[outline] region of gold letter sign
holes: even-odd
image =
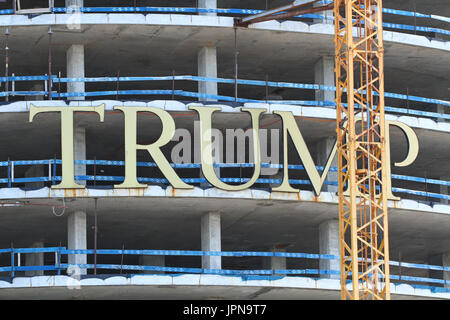
[[[125,180],[114,188],[146,188],[147,184],[139,183],[137,177],[137,150],[147,150],[160,170],[174,188],[183,189],[192,189],[193,186],[186,184],[175,172],[161,150],[163,146],[170,142],[175,133],[175,122],[170,114],[166,111],[158,108],[148,107],[127,107],[115,106],[113,110],[119,110],[124,114],[125,128]],[[247,183],[239,185],[230,185],[223,182],[215,174],[212,153],[212,116],[214,112],[221,111],[221,107],[196,107],[192,106],[188,108],[197,112],[200,120],[201,170],[209,183],[215,187],[229,191],[237,191],[250,188],[260,176],[261,164],[259,129],[259,117],[268,110],[261,108],[241,108],[241,110],[250,114],[252,123],[253,148],[254,160],[254,173]],[[321,175],[318,171],[293,114],[289,111],[274,111],[273,113],[281,117],[283,130],[283,179],[281,184],[272,191],[287,192],[299,192],[299,190],[292,187],[289,182],[288,165],[288,135],[290,137],[314,189],[315,195],[320,195],[321,189],[337,151],[336,143],[333,147]],[[32,122],[36,114],[46,112],[61,112],[62,170],[62,180],[60,184],[52,186],[52,188],[61,189],[84,188],[85,186],[77,184],[74,177],[74,131],[73,116],[74,112],[94,112],[100,116],[100,122],[104,121],[105,104],[94,107],[36,107],[31,103],[29,121]],[[397,167],[403,167],[412,164],[418,155],[419,147],[418,139],[414,131],[406,124],[396,121],[386,121],[386,159],[388,163],[388,178],[387,191],[389,200],[397,200],[401,199],[392,194],[391,182],[390,149],[390,126],[396,126],[404,132],[408,145],[407,157],[402,161],[393,164]],[[162,121],[162,131],[157,141],[148,145],[137,144],[137,116],[139,112],[149,112],[154,114]],[[343,194],[347,195],[348,191]]]
[[[229,191],[237,191],[246,189],[251,187],[259,177],[261,168],[261,164],[259,130],[259,116],[268,110],[263,108],[259,109],[241,108],[241,111],[245,111],[251,114],[253,133],[254,163],[254,172],[252,178],[247,183],[237,186],[229,185],[221,181],[216,175],[213,168],[212,147],[211,149],[212,139],[211,133],[212,129],[212,116],[213,112],[222,110],[220,107],[194,107],[192,106],[188,109],[197,111],[200,119],[201,165],[203,174],[210,184],[218,188]]]
[[[61,189],[79,189],[86,187],[76,183],[74,177],[74,133],[73,116],[74,112],[96,112],[100,117],[100,121],[104,122],[104,104],[94,107],[85,106],[85,107],[66,106],[62,107],[37,107],[32,104],[30,106],[29,122],[32,122],[35,115],[39,113],[48,112],[61,112],[61,143],[62,165],[62,180],[60,184],[51,186],[52,188]]]
[[[137,180],[137,172],[136,168],[137,156],[137,150],[147,150],[163,174],[174,188],[185,189],[190,189],[194,187],[183,182],[176,173],[160,149],[163,146],[170,142],[175,132],[175,122],[168,112],[158,108],[148,107],[125,107],[115,106],[113,110],[121,110],[125,118],[125,179],[123,183],[115,186],[115,188],[146,188],[147,184],[140,184]],[[158,140],[152,144],[148,145],[137,145],[137,112],[148,112],[153,113],[159,117],[162,123],[162,132]]]

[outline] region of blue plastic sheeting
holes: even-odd
[[[63,162],[58,159],[50,159],[48,160],[30,160],[8,161],[0,162],[0,167],[5,167],[29,165],[49,165],[60,164]],[[441,180],[406,176],[392,174],[393,179],[423,183],[449,186],[450,182]],[[449,195],[440,194],[392,187],[392,191],[396,192],[441,199],[450,199]],[[82,176],[75,176],[75,180],[80,181],[124,181],[124,176],[114,176],[84,175]],[[75,160],[74,164],[121,166],[125,165],[125,161],[93,160]],[[61,176],[45,177],[14,178],[14,183],[61,181]],[[214,167],[227,168],[239,167],[248,168],[254,167],[254,164],[248,163],[243,163],[231,164],[223,163],[221,164],[214,164]],[[156,178],[138,177],[138,182],[169,184],[168,180],[163,178]],[[221,181],[230,183],[246,183],[251,179],[247,178],[220,178]],[[180,169],[187,168],[201,168],[201,164],[171,164],[172,167]],[[257,179],[255,183],[271,184],[280,184],[282,179]],[[181,178],[185,183],[207,183],[208,181],[203,178]],[[290,179],[289,182],[294,185],[311,185],[309,180]],[[150,162],[138,162],[136,166],[147,167],[157,167],[156,163]],[[262,163],[261,167],[281,168],[284,166],[280,164],[275,165],[267,163]],[[289,165],[288,169],[304,170],[303,165]],[[12,183],[12,178],[2,178],[0,183]],[[333,185],[337,185],[337,181],[325,181],[324,184]],[[318,170],[323,171],[324,166],[316,166]],[[337,167],[331,167],[329,171],[337,171]]]
[[[417,195],[431,198],[444,199],[450,199],[450,196],[441,194],[419,191],[393,187],[392,190],[394,192]],[[124,181],[125,177],[121,176],[75,176],[75,181],[111,181],[120,182]],[[25,182],[54,181],[62,181],[62,176],[53,176],[51,179],[43,177],[39,178],[15,178],[14,183]],[[138,182],[146,183],[169,184],[169,180],[162,178],[157,178],[137,177]],[[232,183],[247,183],[251,178],[220,178],[221,182]],[[282,179],[258,179],[254,182],[257,184],[282,184]],[[181,178],[182,181],[186,183],[207,183],[208,181],[203,178]],[[289,183],[293,185],[309,185],[312,183],[308,180],[288,179]],[[324,184],[333,185],[337,185],[337,182],[333,181],[325,181]],[[0,183],[6,183],[10,182],[10,179],[0,179]]]
[[[130,270],[141,271],[177,272],[186,273],[208,274],[231,275],[254,275],[291,274],[340,274],[340,271],[330,270],[306,269],[279,269],[273,270],[269,269],[255,270],[241,270],[219,269],[186,268],[178,267],[145,266],[139,265],[124,265],[102,264],[97,264],[95,268],[100,269]],[[72,267],[76,267],[88,269],[94,269],[94,265],[90,264],[61,264],[60,268],[64,269]]]
[[[105,77],[83,78],[59,78],[52,76],[52,83],[87,82],[118,82],[155,81],[188,81],[211,82],[234,84],[236,79],[216,78],[203,77],[188,75],[183,75],[179,76],[152,76],[130,77]],[[309,84],[281,82],[254,80],[238,79],[237,84],[247,85],[264,86],[284,88],[292,88],[314,90],[319,90],[334,91],[337,89],[333,86],[327,86],[315,84]],[[385,97],[433,104],[437,104],[446,106],[450,106],[450,101],[438,99],[426,98],[416,96],[393,93],[385,92]],[[48,76],[15,76],[13,77],[0,77],[0,82],[13,81],[27,81],[48,80]],[[26,91],[14,91],[9,94],[26,95],[30,92],[30,95],[44,95],[49,92],[38,91],[40,92]],[[51,95],[57,97],[64,95],[64,93],[54,93]],[[117,91],[103,91],[112,95],[117,94]],[[88,93],[70,93],[77,95],[90,94]],[[167,92],[172,93],[172,90],[161,90]],[[127,90],[130,91],[147,91],[145,90]],[[331,105],[334,105],[334,102],[327,102]],[[2,95],[8,95],[4,91]],[[176,92],[181,90],[174,90]]]
[[[207,255],[236,257],[251,256],[276,256],[294,258],[323,259],[339,259],[339,257],[331,255],[310,254],[300,253],[270,252],[248,252],[244,251],[230,252],[200,251],[172,250],[115,250],[111,249],[87,250],[68,250],[64,247],[52,247],[48,248],[16,248],[0,249],[0,253],[10,253],[12,266],[0,267],[0,272],[11,272],[12,277],[14,277],[14,272],[21,271],[37,271],[41,270],[48,271],[59,271],[76,266],[83,269],[99,269],[122,270],[147,271],[159,271],[179,273],[202,274],[214,274],[234,276],[238,275],[242,276],[259,277],[262,275],[271,277],[273,274],[294,275],[309,275],[330,274],[339,275],[341,271],[333,270],[303,269],[249,270],[232,270],[173,267],[124,265],[112,264],[98,264],[95,266],[92,264],[60,264],[62,254],[100,254],[108,254],[157,255],[200,256]],[[14,266],[14,255],[17,253],[38,253],[41,252],[54,252],[58,254],[55,266]],[[421,282],[441,284],[450,284],[448,280],[399,275],[391,275],[389,279],[410,282]],[[390,265],[406,268],[414,268],[432,270],[450,271],[449,267],[437,266],[402,262],[390,261]],[[426,287],[433,288],[434,292],[443,292],[442,288],[434,287]]]
[[[227,96],[220,95],[202,94],[195,92],[190,92],[182,90],[121,90],[119,91],[104,91],[88,92],[66,93],[55,93],[51,95],[56,98],[65,97],[72,97],[83,96],[87,97],[100,96],[147,95],[170,95],[187,97],[215,99],[219,101],[246,103],[267,103],[278,104],[299,105],[310,106],[331,107],[335,107],[335,102],[329,101],[299,100],[261,100],[238,98]],[[395,108],[387,106],[386,105],[385,110],[394,113],[407,114],[431,117],[434,118],[450,119],[450,114],[442,114],[402,108]],[[430,99],[436,102],[447,106],[450,102],[441,100]],[[10,95],[7,92],[0,92],[0,96]],[[20,95],[27,95],[27,92],[21,91]],[[431,100],[426,98],[422,98],[425,100]]]
[[[68,249],[64,247],[50,247],[46,248],[14,248],[0,249],[0,253],[28,253],[51,252],[62,254],[94,254],[95,252],[100,255],[120,255],[124,254],[129,255],[158,255],[181,256],[216,256],[239,257],[246,257],[250,256],[255,257],[276,257],[299,258],[313,259],[334,260],[338,260],[339,256],[324,254],[298,253],[284,252],[266,252],[244,251],[202,251],[180,250],[151,250],[109,249],[100,249],[96,250],[90,249]],[[431,270],[446,271],[450,271],[450,267],[403,262],[390,261],[390,265],[399,267]]]
[[[393,187],[392,190],[394,192],[409,194],[427,197],[435,198],[439,199],[450,200],[450,196],[441,194],[427,192],[412,190],[401,188],[397,188]]]
[[[59,247],[48,247],[44,248],[15,248],[10,250],[14,250],[15,253],[44,253],[55,252],[59,252],[61,248]]]
[[[0,267],[0,272],[11,272],[13,268],[15,272],[20,271],[57,271],[58,269],[54,266],[14,266],[14,268],[10,267]]]
[[[259,252],[237,251],[198,251],[176,250],[128,250],[98,249],[96,254],[105,254],[110,255],[110,254],[149,255],[159,255],[182,256],[216,256],[239,257],[246,257],[250,256],[255,257],[271,257],[275,256],[280,257],[313,259],[324,259],[335,260],[340,258],[338,256],[317,254],[300,253],[272,252]],[[91,249],[89,250],[69,250],[64,248],[59,251],[62,254],[94,254],[95,251]],[[30,251],[34,249],[26,249]]]
[[[222,101],[233,102],[237,100],[234,97],[218,95],[202,94],[195,92],[191,92],[180,90],[122,90],[120,91],[101,91],[91,92],[69,93],[56,93],[52,94],[54,98],[84,96],[90,97],[97,96],[142,95],[171,95],[187,97],[216,99]],[[242,103],[267,103],[276,104],[299,105],[308,106],[331,107],[335,107],[335,103],[330,101],[298,100],[259,100],[239,98],[238,97],[237,102]],[[417,110],[384,106],[387,112],[435,118],[446,119],[450,119],[450,114],[442,114]],[[42,92],[26,91],[21,91],[16,94],[19,95],[43,95]],[[0,97],[3,96],[11,95],[11,92],[0,92]],[[441,101],[442,105],[447,105],[448,101]],[[439,100],[432,99],[438,104]]]
[[[391,176],[393,179],[411,181],[424,183],[431,184],[435,184],[439,185],[450,186],[450,181],[445,181],[441,180],[424,178],[407,176],[399,175],[392,174]]]
[[[223,9],[217,8],[217,9],[177,7],[84,7],[79,10],[86,13],[93,12],[147,12],[192,13],[208,13],[231,14],[249,15],[262,13],[265,10],[247,9],[235,9],[231,8],[227,9]],[[389,14],[431,19],[450,22],[450,18],[421,13],[387,8],[383,8],[383,13]],[[51,10],[56,13],[61,12],[63,13],[68,12],[75,12],[75,10],[70,8],[62,8],[58,7]],[[324,18],[324,16],[317,14],[307,14],[296,17],[313,18]],[[11,10],[3,10],[9,13],[4,13],[0,12],[0,14],[12,14]],[[323,3],[327,3],[325,0]],[[332,1],[327,2],[331,3]]]
[[[405,275],[399,276],[395,275],[391,275],[389,279],[406,281],[415,282],[424,282],[433,283],[446,284],[450,284],[450,281],[446,281],[441,279],[437,279],[420,277],[404,276]]]
[[[450,267],[446,267],[433,265],[419,264],[403,262],[390,261],[390,265],[401,267],[412,268],[430,270],[434,270],[443,271],[445,270],[450,271]]]
[[[215,9],[176,7],[84,7],[79,10],[85,13],[94,13],[98,12],[107,13],[125,13],[129,12],[134,13],[145,13],[149,12],[166,13],[213,13],[226,14],[251,15],[264,12],[263,10],[245,9]],[[393,29],[413,31],[438,33],[441,34],[449,35],[450,31],[448,30],[431,27],[415,26],[390,23],[383,23],[384,27]],[[424,18],[446,22],[450,22],[450,18],[439,16],[406,11],[386,8],[383,8],[383,13],[396,15],[409,16],[419,18]],[[71,8],[56,7],[58,8],[52,8],[52,12],[57,13],[67,13],[77,12]],[[298,18],[304,18],[325,19],[324,16],[316,14],[306,14],[301,16],[295,16]],[[8,9],[10,10],[0,10],[0,15],[10,14],[14,14],[14,10]]]
[[[429,32],[437,33],[446,35],[450,35],[450,30],[445,30],[432,27],[415,26],[409,25],[398,24],[390,23],[383,23],[383,27],[388,28],[404,30],[412,31]]]

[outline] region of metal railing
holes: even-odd
[[[157,96],[184,97],[198,99],[213,99],[219,101],[245,103],[271,103],[335,108],[335,101],[301,100],[270,100],[267,94],[267,88],[281,88],[298,90],[301,97],[300,90],[329,91],[336,91],[335,87],[316,84],[312,84],[240,79],[235,79],[203,77],[190,75],[152,76],[105,77],[67,78],[52,76],[50,81],[48,75],[22,76],[0,77],[0,83],[12,84],[4,87],[12,90],[0,92],[0,97],[29,96],[37,96],[48,97],[49,93],[48,86],[49,81],[53,86],[51,90],[52,99],[62,99],[74,97],[105,97],[112,96],[118,99],[133,96]],[[218,95],[203,94],[179,89],[175,89],[175,81],[206,82],[211,82],[232,85],[266,87],[266,99],[252,99]],[[390,106],[385,107],[386,112],[394,114],[401,114],[439,119],[450,120],[450,114],[433,112],[424,110],[410,109],[410,103],[423,104],[416,107],[421,109],[439,105],[450,108],[450,101],[395,93],[385,92],[385,99],[400,100],[408,107]],[[106,83],[111,82],[116,84],[116,90],[76,92],[62,92],[59,84],[68,83]],[[154,82],[157,81],[172,82],[171,89],[151,90],[118,90],[119,83],[142,82]],[[16,90],[17,82],[43,81],[44,91],[30,91]]]
[[[334,275],[337,279],[341,271],[316,268],[276,269],[207,269],[199,267],[177,267],[123,264],[123,256],[156,256],[199,257],[214,256],[239,258],[248,257],[254,257],[269,258],[274,257],[309,261],[305,264],[318,264],[320,260],[339,260],[339,256],[323,254],[280,252],[236,251],[200,251],[178,250],[137,250],[121,249],[71,250],[64,247],[51,247],[47,248],[16,248],[0,249],[0,254],[10,254],[10,265],[0,267],[0,272],[8,273],[11,279],[18,277],[18,272],[29,271],[42,271],[60,275],[65,272],[71,273],[70,269],[76,268],[97,273],[97,270],[113,270],[125,274],[141,272],[151,273],[153,272],[169,274],[210,274],[234,276],[259,275],[266,276],[308,276],[312,278],[323,278],[323,275]],[[433,292],[449,292],[450,280],[445,280],[444,272],[450,272],[450,267],[397,261],[390,261],[391,269],[391,281],[396,284],[405,283],[417,288],[429,289]],[[106,264],[102,263],[88,264],[72,264],[67,262],[69,255],[79,255],[92,256],[113,255],[120,256],[120,264]],[[39,254],[47,253],[54,254],[54,264],[45,265],[23,266],[23,254]],[[427,270],[442,272],[442,278],[413,276],[419,270]]]
[[[53,185],[61,181],[62,177],[57,174],[62,163],[61,159],[50,159],[48,160],[36,160],[0,161],[0,168],[3,167],[7,168],[7,176],[3,178],[0,177],[0,186],[3,184],[10,188],[28,183],[39,182],[48,182]],[[442,194],[428,191],[430,185],[450,187],[450,181],[392,174],[392,179],[396,181],[405,181],[423,184],[423,190],[415,190],[396,187],[392,187],[392,191],[395,193],[419,197],[424,197],[431,202],[437,202],[441,200],[450,200],[449,194]],[[110,188],[113,182],[124,182],[124,176],[114,176],[99,174],[96,173],[97,166],[102,166],[121,167],[125,166],[125,161],[105,160],[76,160],[73,164],[93,166],[94,170],[94,175],[85,175],[75,176],[75,181],[106,182],[111,182]],[[35,166],[40,165],[48,168],[48,175],[44,177],[20,177],[15,174],[15,168],[18,166]],[[215,163],[213,167],[220,168],[252,168],[255,164],[249,163]],[[168,180],[163,178],[145,177],[137,177],[140,183],[158,184],[169,185]],[[282,179],[268,179],[258,178],[255,183],[255,188],[269,184],[282,184]],[[172,164],[170,165],[175,169],[200,169],[202,165],[197,163],[185,164]],[[234,177],[227,178],[222,176],[220,180],[226,183],[245,183],[249,181],[249,178],[242,177],[238,178]],[[208,184],[206,178],[181,178],[185,183],[192,184]],[[310,180],[297,179],[289,179],[289,183],[298,186],[304,185],[311,186]],[[138,167],[156,168],[157,164],[153,162],[137,162]],[[283,169],[283,164],[276,164],[262,163],[261,168],[274,168]],[[303,171],[306,169],[301,165],[289,165],[288,169]],[[333,185],[337,186],[337,181],[325,181],[324,185]],[[330,167],[330,172],[337,172],[337,167]],[[315,167],[320,171],[324,170],[323,166]]]

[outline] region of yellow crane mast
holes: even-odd
[[[341,299],[390,299],[387,191],[387,172],[385,140],[384,87],[384,59],[382,13],[382,0],[336,0],[328,5],[316,6],[319,0],[309,2],[295,1],[291,4],[250,16],[236,21],[236,27],[245,27],[253,23],[284,18],[333,9],[335,25],[335,57],[337,132],[339,187],[340,257],[341,263]]]
[[[384,95],[382,0],[335,0],[334,14],[335,18],[335,64],[336,86],[337,128],[339,187],[340,255],[341,263],[341,299],[390,299],[387,192],[387,176],[386,167]],[[348,276],[352,279],[352,292],[347,288],[346,283]],[[349,192],[344,194],[347,184]]]

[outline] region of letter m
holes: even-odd
[[[320,195],[321,189],[328,173],[333,159],[336,154],[337,148],[337,144],[335,143],[322,173],[320,176],[303,137],[291,111],[274,111],[274,113],[280,115],[282,119],[283,131],[283,183],[278,187],[273,189],[273,191],[288,192],[298,192],[299,190],[291,187],[289,183],[288,168],[288,135],[290,135],[296,150],[314,189],[316,195]]]

